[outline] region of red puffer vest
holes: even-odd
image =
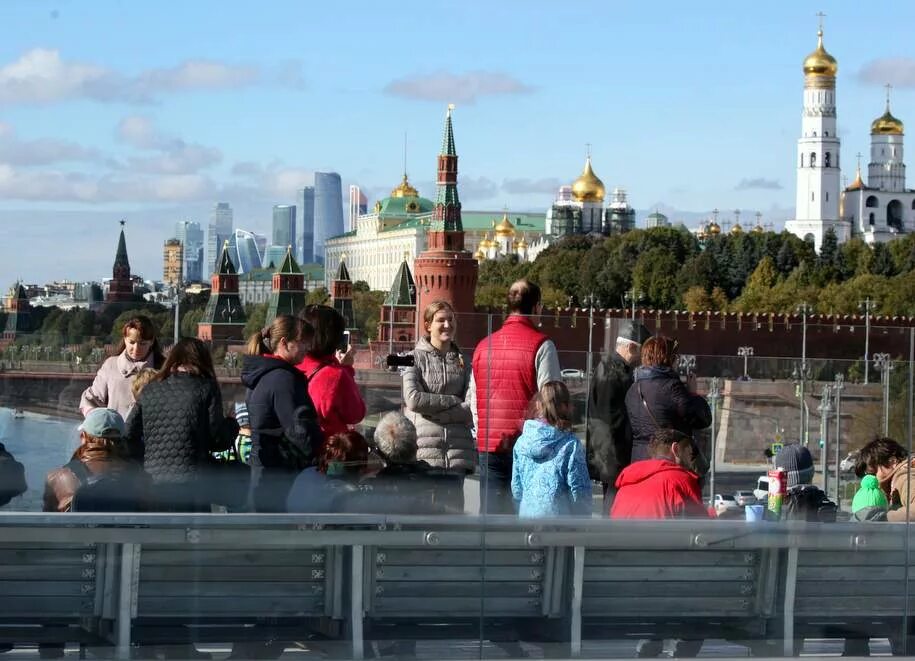
[[[531,399],[537,393],[536,353],[548,336],[536,330],[530,318],[512,313],[504,322],[500,329],[479,343],[474,353],[472,364],[476,393],[476,401],[478,418],[477,447],[480,452],[510,451],[514,441],[520,433],[526,411]]]

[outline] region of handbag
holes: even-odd
[[[701,478],[710,470],[710,463],[695,440],[693,436],[679,431],[673,428],[665,428],[691,440],[694,449],[693,464],[693,469]],[[643,407],[657,430],[665,429],[659,424],[648,405],[641,388],[641,383],[637,383],[637,391]]]

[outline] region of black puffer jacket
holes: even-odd
[[[613,486],[620,471],[629,464],[632,450],[632,434],[625,403],[627,393],[633,382],[632,369],[619,354],[614,351],[599,362],[594,372],[590,394],[588,430],[586,441],[586,454],[591,478]]]
[[[251,482],[253,505],[257,511],[272,512],[285,511],[288,490],[302,466],[292,465],[280,444],[287,442],[296,448],[300,457],[312,458],[314,448],[320,447],[322,438],[314,405],[308,394],[306,377],[294,365],[270,356],[247,355],[244,360],[241,379],[248,389],[247,402],[252,442],[251,464],[252,468]]]
[[[2,443],[0,443],[0,506],[4,505],[14,498],[27,490],[24,469],[23,465],[14,459],[13,455],[7,451]]]
[[[648,445],[652,436],[657,429],[674,429],[690,436],[697,430],[707,428],[711,423],[711,411],[706,400],[699,395],[690,393],[674,369],[663,367],[640,367],[635,370],[633,383],[626,396],[625,402],[633,437],[632,462],[648,458]]]
[[[191,484],[209,461],[210,451],[226,449],[237,434],[237,426],[233,420],[224,418],[220,389],[216,380],[183,372],[176,372],[161,381],[156,380],[146,385],[127,419],[127,437],[132,446],[140,448],[144,468],[155,484]]]

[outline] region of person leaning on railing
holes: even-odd
[[[911,471],[915,464],[915,457],[911,457],[906,449],[893,439],[883,437],[873,440],[860,450],[858,463],[867,473],[875,475],[881,487],[887,495],[889,508],[886,515],[887,521],[900,522],[915,520],[915,490],[911,489],[911,483],[915,478]]]

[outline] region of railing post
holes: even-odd
[[[131,627],[135,609],[135,598],[138,578],[136,566],[139,556],[140,546],[136,544],[124,543],[121,548],[120,567],[116,629],[117,633],[117,657],[123,659],[129,659],[131,655]]]
[[[351,612],[350,617],[351,623],[352,655],[354,660],[364,659],[363,620],[364,615],[363,602],[364,548],[361,544],[352,546],[351,563]]]
[[[783,617],[783,653],[786,658],[794,655],[794,621],[795,599],[798,565],[799,548],[791,546],[788,551]]]
[[[582,645],[582,609],[583,579],[586,548],[577,545],[573,550],[573,572],[571,600],[570,645],[570,656],[575,657],[580,657]]]

